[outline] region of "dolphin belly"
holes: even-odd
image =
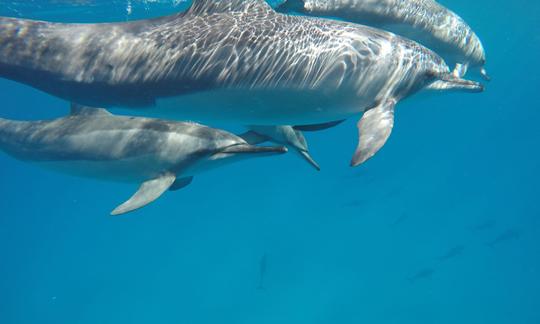
[[[140,183],[158,177],[160,174],[159,170],[166,170],[167,166],[159,166],[159,161],[150,155],[144,157],[140,157],[120,160],[106,161],[75,160],[55,161],[34,161],[32,164],[42,168],[69,175],[78,177],[91,178],[108,181],[130,183]]]
[[[334,92],[328,94],[323,91],[265,90],[248,91],[242,90],[213,90],[175,97],[158,99],[155,106],[143,112],[156,117],[174,119],[201,120],[205,122],[220,121],[248,124],[267,125],[287,125],[320,123],[348,118],[353,115],[363,112],[371,103],[367,100],[356,96],[351,92],[344,91],[339,96]]]

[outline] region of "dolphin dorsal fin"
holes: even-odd
[[[195,14],[210,14],[214,13],[235,12],[239,11],[254,12],[254,11],[261,12],[272,12],[273,10],[268,3],[264,0],[193,0],[191,8],[189,10],[190,13]]]
[[[71,106],[70,115],[82,115],[89,116],[91,115],[96,116],[100,115],[104,116],[108,116],[112,115],[110,112],[105,109],[101,108],[95,108],[87,106],[80,105],[72,102]]]

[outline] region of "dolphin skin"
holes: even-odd
[[[469,67],[478,70],[484,79],[490,80],[484,67],[486,60],[486,54],[480,39],[473,30],[462,18],[452,11],[433,0],[287,0],[277,9],[283,11],[295,11],[305,14],[317,16],[337,17],[349,21],[384,29],[417,41],[433,50],[443,57],[448,64],[455,64],[454,73],[459,76],[464,76]]]
[[[241,138],[233,134],[194,123],[168,121],[155,119],[115,116],[105,110],[74,105],[70,116],[50,121],[15,121],[0,119],[0,149],[15,158],[74,175],[118,181],[141,183],[139,190],[128,200],[113,211],[113,215],[123,214],[140,208],[152,202],[168,190],[177,190],[189,184],[193,176],[208,169],[238,160],[252,157],[272,155],[287,152],[285,147],[258,147],[249,144]]]
[[[372,157],[387,141],[394,123],[394,106],[401,100],[423,89],[445,90],[483,91],[482,84],[462,79],[453,74],[440,56],[415,42],[381,30],[355,24],[325,19],[278,14],[264,0],[194,0],[192,6],[185,12],[162,18],[132,22],[99,24],[64,24],[0,17],[0,76],[27,84],[67,100],[95,107],[145,108],[146,115],[194,120],[227,120],[247,125],[300,125],[332,122],[364,113],[359,123],[359,143],[350,165],[357,166]]]

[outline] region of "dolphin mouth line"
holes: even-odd
[[[460,78],[450,73],[439,76],[438,80],[437,80],[430,84],[427,88],[434,90],[452,90],[472,92],[474,93],[483,92],[485,89],[483,84],[479,82]]]
[[[252,153],[268,153],[283,154],[288,152],[288,149],[284,146],[256,146],[248,144],[234,144],[220,151],[219,153],[233,154]]]

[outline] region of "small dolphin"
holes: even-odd
[[[259,265],[259,282],[257,288],[257,290],[263,290],[265,289],[263,283],[264,285],[264,280],[267,269],[267,257],[268,259],[267,253],[264,253],[260,260]]]
[[[177,190],[188,185],[192,180],[193,175],[218,166],[238,160],[253,157],[287,152],[285,147],[258,147],[249,144],[239,137],[227,132],[194,123],[168,121],[155,119],[115,116],[104,110],[73,105],[71,115],[56,120],[28,122],[0,119],[0,149],[19,159],[75,175],[121,181],[142,183],[138,191],[128,200],[113,211],[111,215],[118,215],[133,211],[154,201],[168,190]]]
[[[145,109],[144,114],[177,119],[202,120],[226,120],[245,125],[297,125],[326,123],[364,113],[358,125],[359,141],[350,165],[357,166],[371,158],[387,142],[394,124],[394,108],[398,102],[422,90],[458,90],[478,93],[484,89],[480,83],[466,80],[454,75],[440,56],[415,42],[385,31],[365,26],[326,19],[277,14],[264,0],[195,0],[186,12],[160,18],[130,22],[98,24],[65,24],[0,17],[0,76],[26,84],[67,100],[94,107]]]
[[[419,271],[415,274],[412,276],[408,278],[408,280],[410,283],[414,283],[418,281],[419,280],[430,279],[433,275],[435,272],[435,270],[431,268],[426,268]]]
[[[521,233],[518,230],[514,229],[508,229],[500,234],[493,240],[487,243],[486,244],[490,247],[494,247],[502,243],[509,241],[518,239],[521,237]]]
[[[340,120],[327,123],[309,125],[287,126],[247,126],[251,130],[239,136],[245,139],[249,143],[254,145],[269,141],[273,142],[277,144],[284,145],[291,149],[293,149],[305,160],[318,171],[320,171],[320,167],[317,162],[313,159],[309,153],[307,142],[302,132],[303,131],[313,132],[325,130],[336,126],[342,123],[345,120]]]
[[[483,222],[475,225],[471,227],[471,230],[476,231],[483,231],[488,230],[494,228],[496,224],[495,220],[490,219]]]
[[[465,246],[463,245],[457,245],[448,250],[445,254],[439,257],[438,256],[438,261],[441,262],[447,261],[460,255],[465,251]]]
[[[320,171],[320,167],[310,155],[308,149],[307,142],[302,132],[296,130],[291,126],[249,126],[251,130],[243,134],[239,135],[249,143],[253,145],[259,144],[267,141],[271,141],[278,144],[284,145],[295,150],[295,151],[318,171]]]
[[[407,213],[403,213],[393,221],[389,226],[390,228],[394,228],[400,225],[409,219],[409,215]]]
[[[287,0],[277,8],[281,11],[295,11],[310,15],[319,16],[336,17],[349,21],[368,25],[384,29],[417,41],[441,55],[447,63],[456,65],[454,72],[456,76],[463,77],[469,67],[477,69],[484,79],[489,80],[489,77],[485,69],[486,57],[483,46],[479,38],[472,29],[460,16],[433,0]]]

